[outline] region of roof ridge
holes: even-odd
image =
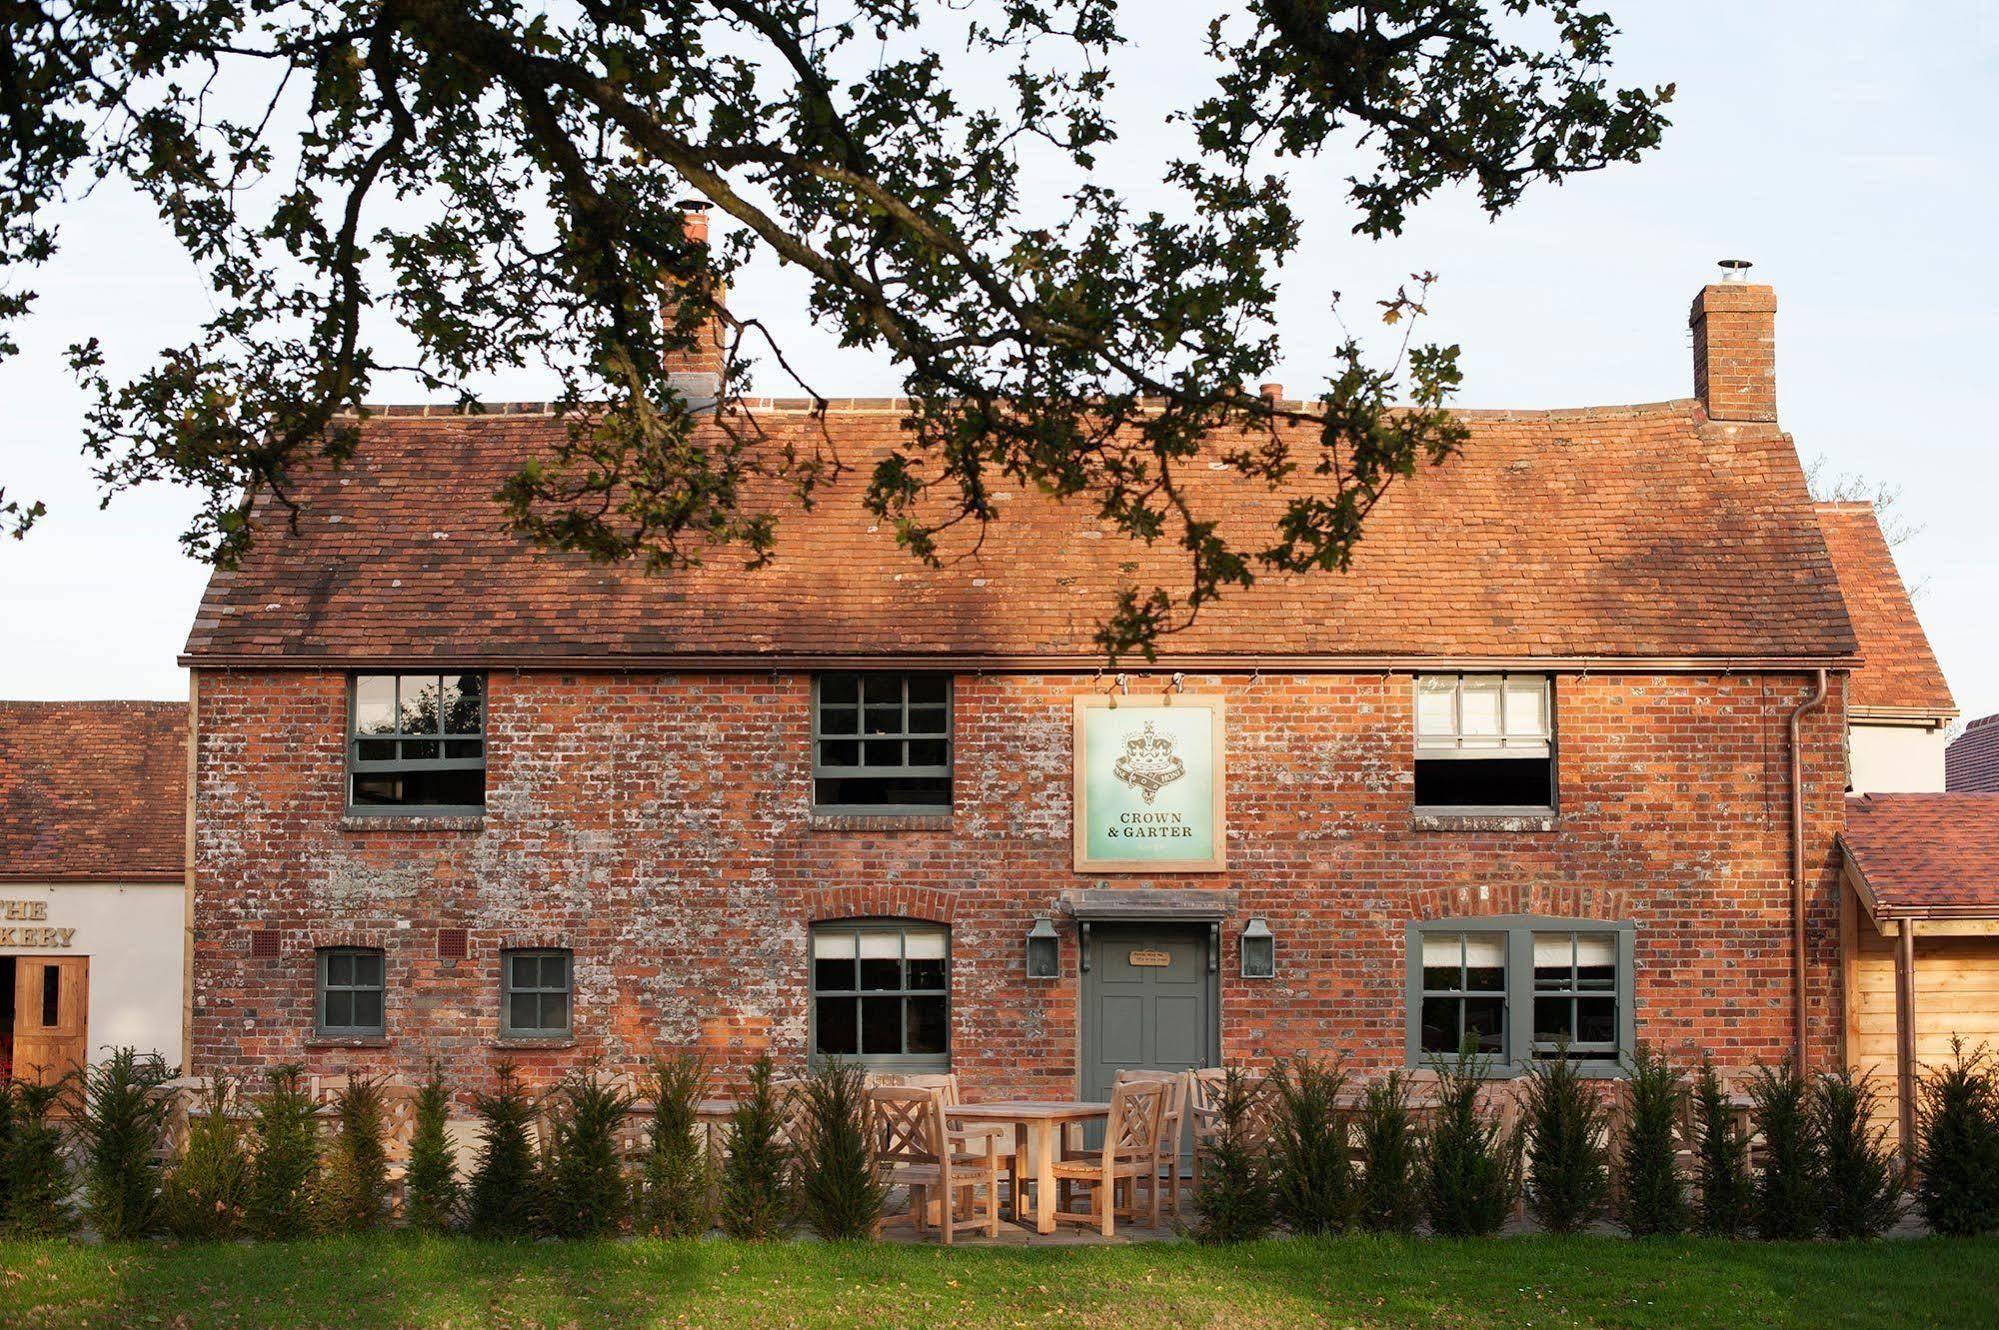
[[[1474,421],[1613,419],[1690,414],[1700,406],[1697,398],[1680,398],[1648,402],[1541,408],[1517,407],[1467,407],[1450,410],[1452,417]],[[559,403],[553,400],[399,403],[364,403],[358,412],[342,412],[340,418],[347,419],[359,414],[381,419],[465,419],[487,417],[553,416],[561,413]],[[917,400],[906,396],[830,396],[822,398],[745,395],[735,400],[743,410],[779,413],[873,414],[906,413]],[[1281,409],[1310,413],[1318,400],[1291,398],[1276,403]],[[1141,398],[1141,408],[1153,407],[1163,399]],[[1398,404],[1392,410],[1414,410],[1413,406]]]

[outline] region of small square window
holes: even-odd
[[[568,950],[509,951],[503,956],[502,1035],[514,1038],[566,1038],[571,1034],[572,964]]]
[[[337,1037],[380,1037],[385,1031],[385,966],[383,952],[374,949],[334,948],[318,952],[316,1030],[323,1035]]]
[[[1553,808],[1555,800],[1554,740],[1551,723],[1551,678],[1543,675],[1419,675],[1415,681],[1415,805],[1424,809]]]
[[[352,684],[352,716],[348,746],[350,807],[372,811],[428,811],[477,812],[485,803],[484,675],[475,673],[355,675]]]
[[[925,812],[949,809],[952,795],[951,680],[947,674],[826,674],[815,679],[813,724],[814,804],[818,808],[872,812]]]

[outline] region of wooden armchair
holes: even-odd
[[[868,1091],[871,1145],[876,1162],[886,1170],[889,1182],[907,1187],[910,1202],[905,1214],[883,1222],[911,1225],[921,1232],[932,1224],[932,1201],[936,1200],[935,1219],[945,1245],[951,1245],[960,1222],[957,1202],[960,1194],[968,1194],[967,1223],[982,1224],[988,1237],[999,1235],[999,1161],[990,1136],[978,1138],[983,1151],[961,1150],[946,1129],[941,1093],[914,1087],[881,1086]],[[983,1186],[986,1200],[982,1209],[977,1206],[977,1193]]]
[[[1163,1184],[1167,1189],[1167,1207],[1176,1218],[1181,1214],[1181,1161],[1183,1140],[1194,1073],[1143,1069],[1121,1069],[1116,1074],[1114,1086],[1139,1081],[1154,1081],[1168,1086],[1167,1096],[1161,1109],[1155,1163],[1146,1180],[1147,1191],[1157,1191]]]
[[[870,1076],[871,1085],[923,1089],[937,1092],[942,1097],[947,1131],[959,1151],[980,1154],[983,1150],[982,1138],[990,1140],[1009,1185],[1009,1195],[1017,1211],[1021,1180],[1015,1132],[1004,1124],[980,1123],[965,1126],[954,1123],[951,1110],[963,1102],[956,1073],[883,1073]]]
[[[1055,1181],[1066,1197],[1073,1185],[1091,1188],[1091,1209],[1086,1213],[1069,1211],[1064,1205],[1053,1212],[1057,1222],[1095,1224],[1106,1237],[1114,1234],[1116,1216],[1137,1219],[1137,1184],[1149,1174],[1157,1179],[1159,1122],[1169,1091],[1167,1082],[1135,1080],[1114,1086],[1102,1151],[1070,1152],[1052,1164]],[[1150,1224],[1159,1225],[1160,1194],[1156,1183],[1150,1189]]]

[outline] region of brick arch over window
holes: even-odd
[[[378,950],[386,953],[391,950],[384,932],[380,930],[323,929],[309,931],[304,936],[309,950],[315,953],[330,949],[357,949]]]
[[[1612,922],[1632,917],[1636,894],[1632,889],[1540,881],[1478,883],[1473,885],[1441,887],[1412,893],[1411,916],[1418,921],[1487,915],[1530,915]]]
[[[805,901],[806,918],[811,923],[868,918],[897,919],[951,925],[955,920],[958,893],[954,891],[892,884],[823,887],[809,891]]]

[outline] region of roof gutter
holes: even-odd
[[[1804,810],[1804,788],[1802,766],[1802,718],[1824,704],[1828,691],[1828,673],[1822,666],[1814,672],[1814,692],[1791,712],[1789,719],[1792,868],[1791,890],[1795,1025],[1794,1064],[1802,1077],[1810,1072],[1807,1032],[1807,969]]]

